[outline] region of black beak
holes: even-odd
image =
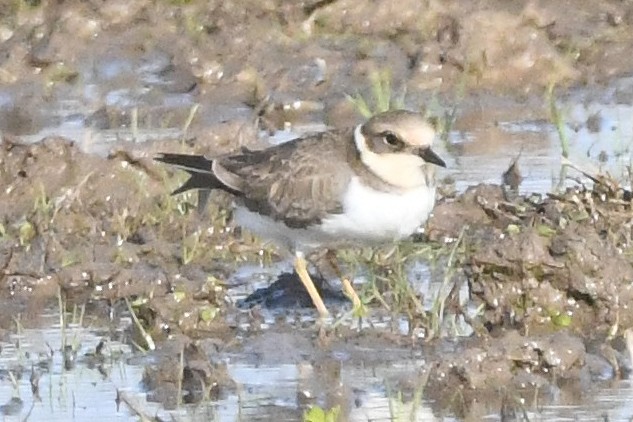
[[[429,147],[418,150],[418,154],[425,162],[430,163],[437,165],[441,167],[446,167],[446,165],[444,161]]]

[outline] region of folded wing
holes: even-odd
[[[176,194],[192,189],[200,189],[201,193],[214,189],[224,190],[240,198],[248,209],[281,221],[290,227],[303,228],[318,223],[329,214],[342,212],[342,199],[352,174],[346,159],[348,147],[344,140],[331,134],[320,134],[312,137],[301,139],[263,150],[257,151],[246,151],[241,154],[212,160],[202,156],[164,153],[158,156],[155,160],[179,167],[192,175],[184,184],[172,193]]]

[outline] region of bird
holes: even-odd
[[[244,149],[237,154],[208,158],[204,156],[174,153],[159,153],[154,159],[185,171],[191,176],[184,184],[172,192],[173,196],[193,189],[200,192],[199,201],[206,201],[210,191],[221,190],[233,195],[235,208],[233,215],[234,223],[294,253],[294,268],[321,317],[326,318],[329,313],[308,272],[306,255],[317,250],[353,246],[371,246],[396,242],[410,236],[427,221],[435,203],[436,167],[446,167],[444,160],[431,149],[436,133],[433,124],[421,113],[405,110],[392,110],[376,114],[356,127],[312,133],[287,142],[259,150]],[[344,290],[356,306],[361,302],[348,279],[341,278]]]

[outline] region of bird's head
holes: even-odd
[[[428,175],[433,166],[446,167],[445,163],[431,148],[436,134],[433,126],[422,114],[403,110],[397,110],[380,113],[376,115],[363,124],[356,127],[354,134],[354,141],[360,158],[367,168],[386,182],[401,188],[411,188],[428,184]]]

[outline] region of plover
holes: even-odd
[[[236,223],[264,239],[271,240],[295,253],[294,267],[321,316],[327,316],[328,312],[308,273],[305,254],[319,248],[333,248],[357,244],[368,245],[397,241],[413,234],[427,219],[435,204],[435,166],[445,167],[445,163],[431,148],[435,135],[434,129],[421,114],[402,110],[381,113],[350,130],[315,133],[270,148],[210,159],[200,155],[164,153],[156,157],[158,161],[173,165],[190,173],[190,178],[172,194],[198,189],[201,193],[200,200],[205,200],[209,191],[219,189],[234,195],[236,204],[234,219]],[[357,306],[360,302],[349,281],[342,277],[343,288]]]

